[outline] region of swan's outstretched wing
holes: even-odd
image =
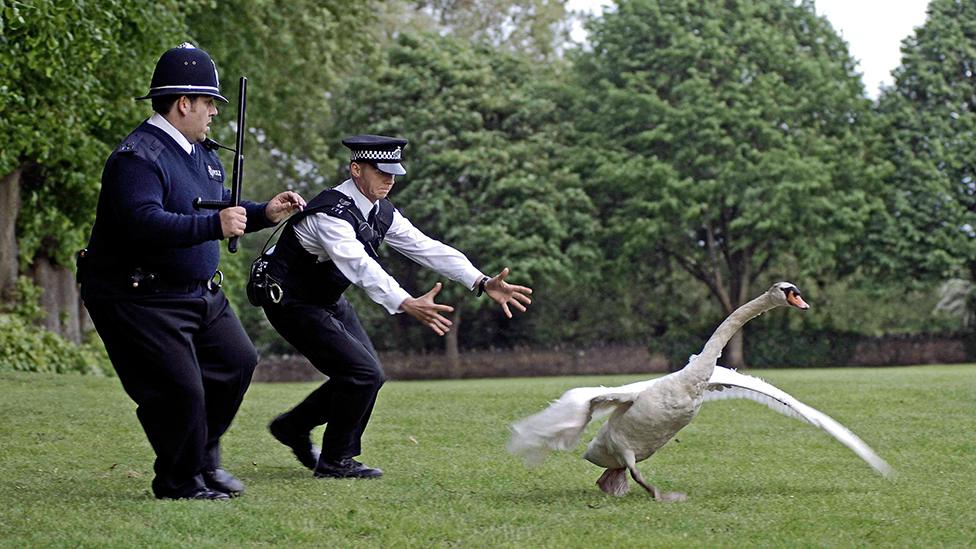
[[[508,451],[522,459],[529,468],[541,464],[551,450],[569,450],[578,444],[583,431],[592,420],[603,416],[620,406],[629,406],[640,392],[657,382],[659,378],[635,383],[617,387],[585,387],[568,390],[558,399],[552,402],[548,408],[514,423],[510,428],[512,433],[508,446]]]
[[[827,415],[799,401],[780,389],[758,378],[741,374],[727,368],[716,366],[710,379],[704,396],[704,400],[716,400],[740,398],[746,398],[766,405],[775,411],[807,422],[824,430],[853,451],[886,478],[893,478],[893,469],[855,434]]]

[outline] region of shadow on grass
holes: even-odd
[[[710,500],[765,498],[774,499],[788,497],[815,498],[863,494],[863,486],[824,483],[819,485],[809,485],[799,486],[787,483],[715,483],[697,483],[684,486],[674,483],[662,484],[657,487],[665,491],[679,491],[687,494],[690,502],[704,502]],[[509,491],[482,494],[485,498],[502,504],[513,505],[523,504],[552,506],[565,505],[577,506],[583,504],[595,508],[633,501],[643,501],[654,502],[653,496],[631,480],[631,490],[626,494],[619,497],[602,493],[594,482],[586,485],[569,485],[557,487],[550,485],[526,486],[523,492]]]
[[[863,494],[863,488],[840,485],[805,486],[799,487],[793,485],[779,484],[771,485],[758,483],[754,485],[711,485],[701,489],[700,494],[721,497],[743,498],[761,496],[775,497],[798,496],[834,496],[848,494]]]
[[[274,481],[288,481],[319,480],[314,478],[312,471],[303,467],[297,463],[293,466],[263,466],[256,469],[242,469],[239,476],[235,473],[243,481],[253,481],[257,482]]]

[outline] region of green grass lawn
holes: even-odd
[[[658,504],[635,485],[624,498],[605,496],[594,484],[601,470],[580,458],[585,445],[554,455],[538,469],[528,470],[505,452],[508,423],[540,409],[568,388],[584,385],[616,385],[641,379],[635,376],[408,382],[390,382],[383,388],[364,442],[363,462],[385,469],[386,477],[369,481],[313,479],[266,431],[267,421],[305,396],[313,384],[253,384],[234,425],[224,439],[224,466],[248,484],[245,496],[230,502],[155,501],[150,492],[152,453],[118,380],[62,375],[0,374],[0,544],[7,546],[227,546],[416,547],[439,546],[495,547],[876,546],[976,546],[976,365],[872,369],[765,370],[757,374],[851,428],[897,470],[895,482],[884,480],[847,449],[817,429],[748,401],[709,402],[694,422],[656,456],[638,465],[652,484],[689,493],[689,502]]]

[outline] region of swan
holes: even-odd
[[[772,409],[822,428],[852,450],[885,477],[891,477],[892,469],[858,437],[833,419],[762,380],[715,364],[729,339],[749,320],[774,308],[787,305],[803,310],[810,308],[794,283],[778,282],[757,298],[741,306],[719,325],[698,355],[692,355],[684,368],[666,376],[616,387],[582,387],[569,390],[544,410],[514,423],[507,450],[523,459],[527,466],[539,465],[551,450],[569,450],[578,443],[584,429],[594,418],[612,414],[590,443],[583,458],[606,469],[596,483],[607,494],[622,496],[630,489],[626,472],[658,501],[683,501],[688,496],[679,492],[663,492],[646,482],[635,464],[650,457],[694,418],[704,401],[734,398],[746,398],[766,404]]]

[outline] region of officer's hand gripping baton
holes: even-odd
[[[202,145],[210,149],[223,148],[235,153],[232,171],[232,181],[230,202],[207,200],[198,197],[193,200],[193,207],[199,209],[215,209],[219,210],[240,205],[243,175],[244,149],[244,142],[246,131],[245,119],[246,109],[247,78],[243,75],[240,79],[237,125],[236,148],[231,149],[209,138],[204,139]],[[227,250],[231,253],[237,253],[239,237],[230,237]]]

